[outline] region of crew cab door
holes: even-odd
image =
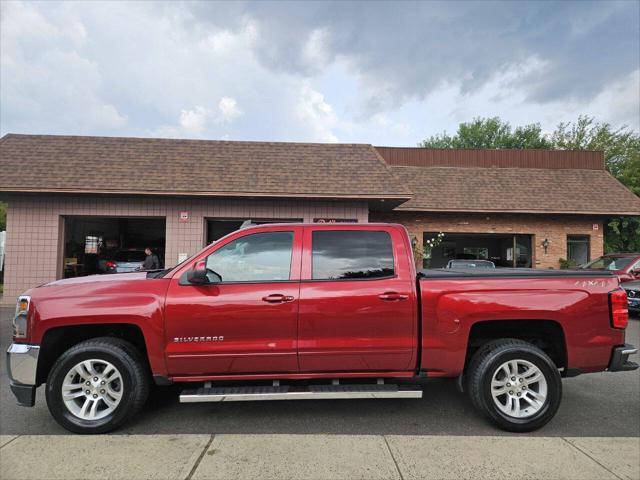
[[[274,226],[237,232],[221,240],[175,275],[170,284],[166,302],[166,361],[170,376],[198,376],[248,373],[297,372],[297,320],[299,301],[299,279],[302,227],[278,228]],[[215,283],[195,285],[185,283],[185,274],[195,263],[206,262],[207,273]]]
[[[341,226],[335,225],[305,227],[300,303],[298,348],[300,372],[341,372],[403,371],[415,368],[417,339],[416,285],[409,262],[411,257],[406,233],[402,229],[390,226],[362,225]]]

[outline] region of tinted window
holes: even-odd
[[[394,274],[394,270],[392,244],[390,236],[387,232],[367,231],[330,231],[315,231],[312,235],[313,279],[356,279],[386,277]]]
[[[143,262],[146,257],[145,251],[117,251],[114,257],[114,260],[120,262]]]
[[[242,281],[276,281],[289,279],[292,252],[293,232],[269,232],[248,235],[235,240],[222,247],[207,257],[206,265],[207,269],[213,270],[221,276],[223,282]]]

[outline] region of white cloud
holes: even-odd
[[[619,81],[613,84],[602,92],[591,102],[586,107],[589,112],[593,115],[599,112],[603,120],[607,121],[615,125],[625,124],[637,131],[640,131],[640,68]]]
[[[322,3],[304,4],[261,2],[240,3],[100,2],[2,2],[0,37],[0,133],[17,132],[247,139],[252,140],[369,142],[374,144],[413,145],[432,133],[455,130],[458,123],[479,116],[498,115],[515,124],[539,122],[549,131],[560,121],[574,120],[579,114],[589,114],[618,126],[623,122],[640,129],[638,87],[640,73],[637,57],[637,23],[636,5],[621,3],[612,7],[534,4],[491,7],[469,2],[451,7],[447,3],[424,2],[409,9],[402,4]]]
[[[380,113],[371,116],[372,124],[381,129],[384,129],[392,132],[399,137],[408,137],[412,130],[409,124],[405,122],[391,120],[387,115]]]
[[[306,125],[311,128],[314,141],[335,143],[339,140],[332,130],[338,123],[338,119],[331,106],[325,100],[323,94],[313,89],[308,85],[303,85],[300,90],[296,107],[296,112],[298,119]]]
[[[182,110],[179,121],[180,125],[183,131],[188,134],[199,135],[204,131],[206,122],[211,115],[211,111],[202,106],[197,105],[193,110]]]
[[[238,107],[237,102],[234,98],[225,96],[219,101],[218,106],[219,111],[220,115],[219,117],[219,121],[227,123],[230,123],[243,114],[242,110]]]
[[[192,108],[186,109],[182,109],[179,116],[177,125],[164,125],[148,132],[151,135],[176,138],[206,138],[213,124],[229,124],[242,115],[243,112],[240,110],[235,99],[230,97],[222,97],[218,103],[218,110],[213,110],[201,105],[196,105]],[[229,138],[229,133],[221,134],[219,138]]]
[[[52,17],[38,10],[34,3],[2,3],[0,63],[2,81],[0,85],[2,104],[1,114],[3,133],[8,126],[14,131],[46,133],[91,133],[97,131],[110,131],[125,127],[128,122],[126,115],[121,112],[104,91],[104,78],[97,62],[82,52],[88,36],[84,23],[63,8]]]
[[[317,71],[328,64],[330,58],[327,46],[327,43],[329,34],[328,29],[324,28],[312,30],[302,48],[302,57],[312,71]]]

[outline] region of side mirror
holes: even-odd
[[[201,262],[197,262],[193,269],[188,271],[186,275],[186,279],[189,284],[196,285],[202,285],[210,283],[207,274],[206,265],[204,261],[199,261]]]

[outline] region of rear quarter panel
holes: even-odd
[[[422,342],[421,369],[434,377],[448,377],[460,375],[464,367],[469,334],[474,324],[485,321],[516,320],[550,320],[558,323],[563,330],[566,343],[568,368],[578,368],[585,372],[604,370],[608,365],[612,346],[624,343],[624,331],[610,327],[608,293],[618,287],[618,281],[613,277],[561,277],[557,278],[498,278],[420,279],[422,310]]]

